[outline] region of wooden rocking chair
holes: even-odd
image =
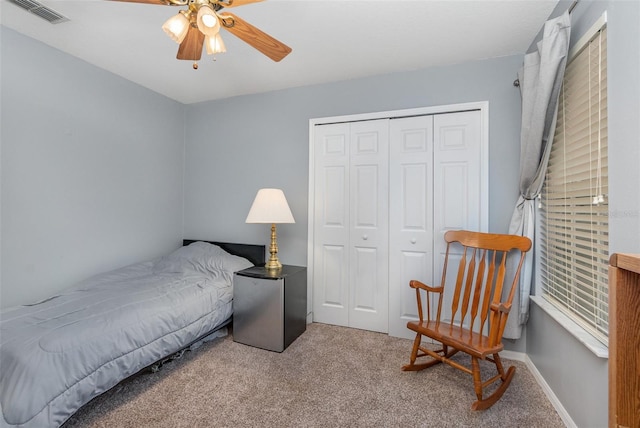
[[[441,285],[437,287],[428,286],[417,280],[410,281],[410,286],[416,290],[419,321],[408,322],[407,327],[416,332],[409,364],[403,366],[401,370],[410,371],[421,370],[442,362],[472,375],[477,399],[472,406],[472,410],[483,410],[492,406],[503,394],[508,387],[515,372],[515,367],[511,366],[505,373],[498,353],[503,350],[502,336],[511,306],[525,254],[531,247],[531,242],[528,238],[520,236],[460,231],[448,231],[445,235],[447,250],[445,255]],[[463,245],[455,283],[446,286],[447,266],[451,249],[460,248],[456,243]],[[511,250],[518,250],[510,256],[520,255],[517,269],[510,280],[506,282],[508,289],[503,289],[507,273],[506,265],[507,255]],[[479,359],[494,363],[498,374],[486,381],[482,382]],[[441,320],[443,298],[449,292],[453,293],[450,320]],[[449,358],[460,350],[471,356],[471,369]],[[421,344],[423,335],[443,344],[441,349],[432,350]],[[483,399],[483,389],[499,380],[503,382],[488,396]],[[436,316],[433,320],[430,299],[434,294],[438,297]],[[424,318],[421,295],[426,292],[427,318]],[[429,361],[416,365],[416,358],[429,357]]]

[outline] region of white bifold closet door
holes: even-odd
[[[434,267],[433,280],[435,284],[440,285],[446,248],[444,233],[449,230],[458,230],[487,231],[482,219],[488,209],[488,192],[483,190],[482,179],[481,121],[479,111],[469,111],[434,116],[434,140],[438,142],[434,152]],[[446,293],[442,308],[442,320],[451,320],[453,293]],[[457,266],[461,258],[461,253],[455,246],[450,253],[448,264]],[[452,276],[447,278],[447,284],[455,283],[456,278]]]
[[[417,279],[429,284],[436,284],[441,278],[441,268],[446,247],[443,240],[444,231],[455,229],[483,230],[482,218],[487,198],[482,189],[482,172],[481,121],[480,111],[470,111],[322,125],[314,126],[312,207],[313,211],[313,256],[313,317],[314,321],[384,332],[394,336],[411,338],[413,334],[406,328],[407,321],[417,319],[415,291],[408,286],[410,279]],[[450,313],[450,301],[443,304],[443,312]]]
[[[390,121],[390,136],[391,140],[389,161],[390,165],[390,221],[389,226],[390,230],[389,335],[401,337],[415,336],[406,326],[407,322],[417,319],[417,311],[415,290],[409,287],[409,281],[415,278],[431,285],[433,272],[433,148],[433,115],[394,119]]]
[[[314,161],[315,177],[314,267],[314,320],[334,324],[382,332],[388,332],[388,120],[369,121],[316,127]]]
[[[446,247],[443,234],[448,230],[463,229],[481,231],[483,227],[481,220],[484,201],[487,197],[482,191],[481,163],[482,159],[480,111],[470,111],[395,119],[390,121],[390,208],[389,325],[389,335],[414,339],[415,334],[406,328],[407,321],[418,320],[415,290],[408,286],[410,280],[416,279],[433,286],[439,286]],[[444,320],[451,312],[451,292],[443,303]],[[450,259],[449,263],[458,263],[459,255]],[[434,296],[431,308],[436,308],[437,302]],[[422,304],[426,312],[426,301]]]

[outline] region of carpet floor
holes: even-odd
[[[517,368],[513,381],[503,397],[490,409],[483,411],[471,411],[471,404],[475,399],[472,377],[446,365],[438,365],[420,372],[402,372],[399,367],[408,362],[412,341],[373,332],[314,323],[307,326],[307,330],[282,353],[270,352],[233,342],[231,335],[205,344],[196,350],[187,352],[179,359],[165,364],[160,372],[139,374],[126,380],[86,405],[65,423],[64,428],[93,427],[416,427],[564,427],[562,421],[523,362],[503,360],[505,368],[512,364]],[[460,362],[467,363],[468,357],[458,354]]]

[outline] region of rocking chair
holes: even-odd
[[[418,371],[442,362],[473,376],[475,393],[478,399],[472,405],[472,410],[483,410],[492,406],[503,394],[512,380],[515,370],[513,365],[505,372],[499,354],[503,350],[502,337],[525,255],[532,245],[528,238],[520,236],[460,231],[449,231],[444,235],[447,246],[440,287],[432,287],[415,280],[410,281],[410,286],[416,290],[419,320],[408,322],[407,327],[416,333],[409,363],[401,368],[406,371]],[[447,264],[450,257],[460,257],[455,283],[446,284]],[[479,359],[494,363],[498,374],[483,382],[481,376]],[[515,271],[506,282],[507,268],[507,254],[513,250],[517,250],[509,257],[519,255],[519,262]],[[460,351],[471,356],[471,369],[450,358]],[[452,292],[451,315],[444,315],[442,311],[443,297]],[[442,344],[441,349],[433,350],[421,344],[423,335]],[[489,396],[483,398],[483,390],[498,380],[502,381]],[[437,311],[433,319],[430,298],[437,295]],[[427,319],[424,318],[421,296],[426,293]],[[416,365],[416,359],[427,356],[428,361]],[[460,247],[458,243],[462,246],[460,256],[454,255]],[[503,289],[505,282],[508,287]]]

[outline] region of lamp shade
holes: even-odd
[[[205,36],[205,43],[207,54],[212,55],[210,54],[222,53],[226,52],[226,48],[222,39],[219,33],[213,37]]]
[[[182,43],[182,42],[186,36],[189,26],[189,20],[182,11],[168,19],[163,25],[162,28],[167,34],[171,39],[178,43]]]
[[[246,223],[295,223],[294,219],[283,192],[281,189],[266,188],[259,190],[256,196],[246,219]]]
[[[220,29],[220,24],[218,19],[214,11],[211,7],[207,5],[202,5],[198,11],[196,23],[198,28],[201,32],[207,36],[212,37],[218,33]]]

